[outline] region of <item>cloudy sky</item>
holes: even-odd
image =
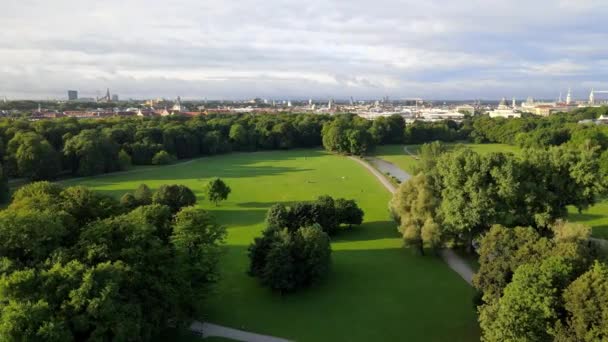
[[[387,95],[393,98],[458,99],[516,97],[554,98],[571,87],[576,98],[587,98],[591,88],[608,90],[608,0],[373,0],[176,0],[172,1],[146,0],[3,0],[0,12],[0,97],[19,98],[66,97],[66,89],[78,89],[81,96],[96,96],[108,88],[124,97],[173,97],[180,95],[185,98],[234,99],[256,97],[279,98],[375,98]]]

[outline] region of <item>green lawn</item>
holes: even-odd
[[[404,151],[404,145],[385,145],[381,146],[377,146],[374,155],[379,158],[386,160],[398,166],[409,173],[413,174],[418,162],[416,158]],[[505,144],[477,144],[465,143],[461,144],[451,143],[447,144],[448,150],[460,145],[464,145],[481,154],[487,154],[493,152],[511,152],[517,154],[522,150],[519,147]],[[421,145],[408,145],[405,146],[410,153],[416,156]]]
[[[118,197],[145,182],[154,189],[165,183],[177,183],[189,186],[196,192],[201,206],[210,210],[228,229],[226,252],[221,262],[222,279],[206,304],[208,315],[199,319],[242,329],[279,336],[299,341],[372,341],[376,340],[431,341],[471,341],[480,339],[471,299],[473,290],[438,258],[415,256],[403,247],[394,225],[389,219],[387,205],[390,195],[369,172],[352,160],[314,150],[287,151],[235,154],[199,159],[184,164],[138,170],[129,173],[66,181],[65,185],[82,184]],[[273,203],[311,200],[322,194],[356,199],[365,212],[365,223],[332,239],[333,259],[332,270],[326,281],[311,289],[285,296],[272,293],[245,274],[248,263],[247,247],[263,228],[264,213]],[[217,176],[222,178],[233,188],[229,200],[216,207],[202,199],[202,189],[207,180]]]
[[[590,226],[592,229],[592,235],[596,237],[608,239],[608,200],[604,200],[600,202],[579,214],[575,208],[569,208],[569,220],[572,222],[578,222]]]

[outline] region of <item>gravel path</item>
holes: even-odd
[[[468,263],[451,249],[444,249],[439,253],[448,266],[463,278],[468,284],[472,285],[472,279],[475,272],[473,270]],[[405,181],[411,177],[410,175],[393,164],[383,160],[373,157],[369,158],[374,165],[383,172],[387,172],[399,179],[401,182]],[[395,193],[396,189],[380,172],[363,160],[350,156],[349,158],[357,162],[373,173],[389,192]],[[406,147],[403,150],[410,154]]]
[[[472,281],[474,273],[475,273],[468,263],[451,249],[444,249],[439,252],[441,256],[451,269],[457,273],[470,285],[472,285]]]
[[[226,338],[239,341],[254,342],[289,342],[289,340],[272,336],[259,334],[226,327],[210,323],[196,321],[191,324],[190,329],[193,332],[204,338],[214,336]]]
[[[411,178],[409,174],[395,165],[387,161],[377,158],[373,157],[369,157],[368,160],[379,170],[384,174],[388,174],[396,178],[401,182],[404,182]]]

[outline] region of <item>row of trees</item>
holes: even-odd
[[[181,208],[187,206],[191,206],[195,204],[197,199],[193,191],[188,187],[181,185],[161,185],[155,193],[145,184],[141,184],[134,192],[127,192],[121,197],[120,202],[124,207],[131,209],[146,205],[156,204],[164,205],[172,209],[173,212],[177,212]],[[205,187],[205,193],[211,202],[218,206],[221,201],[226,200],[232,189],[220,178],[214,178],[209,181]]]
[[[499,153],[480,155],[467,148],[458,148],[447,154],[439,142],[425,147],[421,150],[422,172],[400,186],[390,204],[392,212],[400,225],[406,244],[423,251],[423,247],[438,247],[445,242],[452,241],[466,246],[471,251],[474,240],[496,223],[509,227],[520,226],[530,226],[541,232],[546,232],[553,223],[567,216],[567,207],[571,205],[581,210],[593,205],[598,197],[605,192],[605,179],[599,171],[598,148],[573,149],[564,146],[545,149],[527,149],[521,156]]]
[[[602,341],[608,338],[608,265],[598,246],[589,240],[590,229],[581,225],[558,222],[552,226],[552,236],[544,236],[532,227],[522,227],[508,228],[498,225],[491,228],[481,241],[480,254],[480,269],[473,279],[474,285],[482,295],[479,310],[479,318],[483,341]]]
[[[328,196],[323,196],[312,202],[298,202],[288,207],[277,203],[268,210],[266,218],[267,227],[263,232],[261,237],[257,237],[249,248],[249,255],[250,261],[249,274],[259,279],[261,283],[280,293],[291,292],[301,288],[308,287],[323,279],[329,270],[331,249],[329,236],[337,231],[339,225],[346,225],[361,224],[364,213],[353,200],[335,199]]]
[[[115,199],[80,186],[64,188],[46,181],[24,186],[15,193],[12,202],[7,209],[0,212],[0,334],[3,340],[69,341],[74,340],[149,340],[164,328],[186,322],[195,315],[201,314],[201,300],[218,277],[217,266],[225,231],[207,211],[188,206],[192,201],[180,202],[184,207],[170,207],[162,202],[161,189],[151,196],[153,204],[143,203],[134,209],[123,205]],[[146,189],[140,186],[135,197],[147,201],[150,197]],[[182,193],[192,193],[182,187]]]

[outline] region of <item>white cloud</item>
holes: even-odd
[[[181,0],[169,3],[156,0],[109,0],[97,2],[22,0],[3,4],[0,23],[0,95],[25,96],[64,96],[65,89],[78,87],[84,94],[109,87],[131,96],[183,95],[231,98],[257,96],[311,96],[344,97],[356,94],[363,96],[481,97],[505,91],[517,92],[527,84],[533,96],[553,93],[558,84],[584,85],[607,78],[604,42],[607,36],[603,18],[608,14],[607,2],[596,0],[537,0],[427,0],[389,0],[363,1],[311,0],[304,2],[288,2],[276,0],[207,1]]]

